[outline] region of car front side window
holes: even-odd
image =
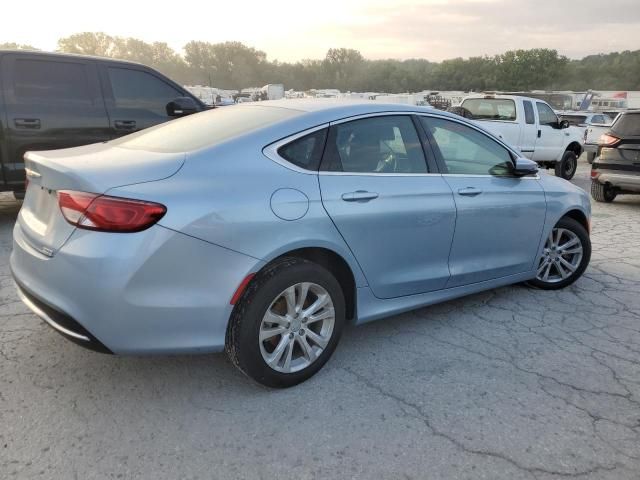
[[[537,102],[536,105],[538,111],[539,121],[540,125],[550,125],[557,124],[558,120],[557,116],[549,106],[543,103]]]
[[[410,116],[399,115],[373,117],[341,123],[331,127],[327,141],[323,163],[322,170],[342,172],[365,173],[427,173],[427,168],[422,146],[412,120]]]
[[[435,146],[449,174],[482,175],[507,176],[511,175],[513,164],[512,156],[507,149],[486,135],[474,129],[460,123],[444,119],[421,117],[421,121],[435,142]]]

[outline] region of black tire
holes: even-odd
[[[587,160],[589,164],[592,164],[594,160],[596,155],[595,152],[587,152]]]
[[[573,151],[567,150],[562,157],[561,161],[555,163],[555,175],[564,179],[569,180],[573,178],[577,169],[577,156]]]
[[[591,195],[594,200],[600,202],[610,203],[616,198],[617,194],[611,186],[606,184],[602,184],[598,181],[592,180],[591,185]]]
[[[561,281],[553,283],[544,281],[538,278],[528,281],[527,285],[546,290],[555,290],[564,288],[573,283],[583,274],[589,264],[591,253],[591,244],[589,235],[584,226],[577,221],[569,217],[562,217],[554,228],[561,228],[569,230],[577,236],[582,244],[583,254],[581,261],[575,271],[567,278]],[[538,263],[535,264],[537,269]]]
[[[276,261],[258,273],[251,282],[233,310],[227,331],[225,349],[229,357],[236,367],[246,375],[257,382],[268,387],[281,388],[291,387],[308,379],[320,370],[335,350],[342,332],[345,321],[345,299],[340,285],[331,272],[319,265],[303,259],[289,257]],[[301,370],[291,373],[283,373],[271,368],[264,359],[261,352],[259,338],[260,326],[264,315],[272,303],[286,288],[301,282],[312,282],[322,287],[329,293],[335,310],[335,320],[331,337],[327,345],[313,363]]]

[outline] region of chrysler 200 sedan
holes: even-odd
[[[428,108],[381,104],[291,100],[234,106],[201,113],[105,143],[63,150],[26,153],[28,188],[15,228],[11,267],[20,297],[39,317],[67,338],[97,351],[122,354],[226,351],[237,368],[263,385],[290,387],[314,375],[334,352],[345,323],[357,324],[495,287],[521,282],[543,289],[563,289],[581,276],[590,260],[590,205],[587,195],[567,181],[537,172],[536,165],[484,130],[462,118]]]

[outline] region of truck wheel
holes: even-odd
[[[577,167],[577,156],[573,151],[567,150],[564,154],[561,160],[555,164],[555,175],[562,178],[566,180],[572,179],[575,174]]]
[[[617,194],[611,186],[607,184],[602,184],[596,181],[592,180],[591,187],[591,194],[592,198],[598,202],[603,202],[610,203],[616,198]]]
[[[587,152],[587,160],[589,164],[592,164],[595,158],[595,152]]]

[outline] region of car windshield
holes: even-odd
[[[175,120],[111,141],[112,145],[125,148],[172,153],[192,151],[219,143],[283,120],[302,114],[303,112],[286,108],[268,107],[251,105],[249,106],[233,106],[223,107]]]
[[[616,133],[623,136],[640,136],[640,112],[635,113],[629,113],[623,114],[618,116],[615,122],[611,125],[611,130]]]
[[[516,120],[516,111],[515,102],[510,99],[486,98],[473,98],[464,100],[461,106],[471,113],[471,118],[476,119],[503,120]]]

